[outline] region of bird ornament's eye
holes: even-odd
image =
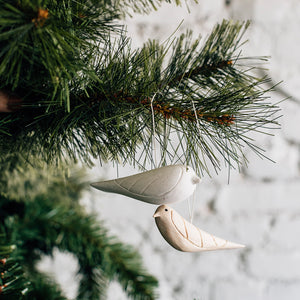
[[[165,209],[165,211],[168,211],[168,209]]]

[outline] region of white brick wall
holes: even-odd
[[[193,254],[177,252],[165,242],[158,231],[152,218],[155,207],[144,203],[121,196],[106,194],[91,189],[91,193],[86,195],[85,199],[91,209],[99,212],[100,218],[104,219],[111,232],[139,249],[150,272],[157,276],[160,282],[159,294],[161,300],[184,300],[188,299],[207,300],[293,300],[300,299],[300,173],[300,131],[298,121],[300,117],[300,93],[300,60],[299,56],[300,50],[299,30],[300,26],[300,2],[296,0],[254,0],[244,1],[232,0],[228,7],[223,0],[199,0],[199,5],[190,4],[191,14],[187,13],[185,6],[179,9],[165,4],[161,10],[148,16],[137,16],[127,21],[129,33],[133,39],[133,45],[139,46],[149,38],[158,38],[162,41],[169,37],[184,17],[185,21],[179,32],[191,27],[196,35],[200,33],[206,35],[215,23],[229,17],[240,19],[252,18],[253,23],[248,35],[250,41],[244,48],[244,52],[250,55],[269,55],[273,57],[269,66],[269,72],[275,81],[285,80],[281,87],[284,92],[296,97],[281,104],[283,116],[281,120],[282,129],[274,131],[275,137],[254,135],[258,143],[267,150],[266,155],[275,160],[275,164],[267,160],[262,160],[246,150],[250,163],[248,169],[244,169],[240,175],[232,171],[232,178],[228,186],[226,174],[204,179],[197,192],[194,223],[203,229],[230,240],[246,244],[247,249]],[[115,282],[109,290],[109,300],[127,299]],[[188,217],[187,202],[173,206],[184,216]],[[101,175],[100,166],[91,171],[91,178],[98,179]],[[116,169],[111,169],[105,173],[108,178],[116,178]],[[273,94],[273,102],[283,98],[282,94]],[[74,287],[70,283],[68,292],[71,298],[74,294]],[[120,170],[120,176],[124,176],[135,170]]]

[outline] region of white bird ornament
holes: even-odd
[[[171,246],[180,251],[187,252],[196,252],[216,250],[227,249],[233,249],[246,247],[243,245],[237,244],[217,237],[202,230],[198,228],[192,224],[188,222],[173,209],[166,205],[160,205],[157,209],[154,215],[155,221],[160,232],[165,239]]]
[[[200,182],[200,179],[192,168],[182,165],[170,165],[133,175],[112,180],[98,182],[90,184],[95,188],[106,192],[117,193],[145,202],[157,205],[167,204],[185,200],[195,192],[196,184]]]

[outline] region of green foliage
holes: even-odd
[[[59,174],[57,170],[53,171],[40,168],[37,165],[35,170],[28,168],[26,181],[30,178],[37,178],[35,183],[34,179],[29,186],[23,184],[25,198],[20,197],[17,202],[1,196],[0,203],[1,221],[11,240],[15,245],[14,257],[18,258],[19,264],[25,272],[25,278],[29,281],[31,286],[24,299],[41,299],[39,295],[47,294],[50,299],[65,299],[52,281],[44,274],[39,273],[35,268],[37,261],[44,255],[52,255],[54,249],[73,253],[78,260],[80,267],[79,273],[81,277],[78,299],[100,299],[104,296],[109,281],[117,280],[131,299],[155,299],[154,289],[157,285],[157,280],[144,270],[139,254],[130,247],[121,243],[115,238],[110,236],[104,226],[97,221],[95,217],[87,214],[84,209],[78,202],[82,192],[86,185],[80,180],[79,173],[74,177],[66,177],[64,173]],[[34,191],[37,184],[45,188]],[[6,178],[2,175],[3,182],[15,179]],[[46,172],[51,174],[47,179]],[[15,294],[19,286],[15,286]],[[38,178],[34,173],[40,174]],[[21,178],[25,175],[21,173]]]
[[[152,11],[153,10],[157,10],[162,3],[173,3],[176,5],[181,5],[182,1],[180,0],[141,0],[137,1],[133,0],[117,0],[115,1],[110,1],[115,3],[115,5],[120,6],[120,7],[123,12],[123,14],[127,14],[131,15],[132,12],[137,13],[146,14]],[[187,0],[184,1],[187,5]],[[199,2],[196,0],[194,0],[194,2]]]
[[[11,257],[15,251],[15,245],[10,244],[4,230],[3,226],[0,221],[1,228],[0,239],[0,298],[4,300],[9,299],[21,299],[25,295],[26,295],[31,288],[31,284],[23,275],[23,269],[19,263],[17,259]],[[1,217],[1,221],[3,221],[3,217]]]
[[[0,89],[5,88],[20,94],[25,100],[30,99],[29,107],[33,101],[45,104],[49,101],[65,106],[68,111],[70,110],[70,91],[73,79],[82,74],[91,79],[96,79],[90,60],[99,50],[105,42],[106,38],[113,32],[120,30],[115,21],[119,18],[126,8],[132,7],[134,11],[147,12],[150,6],[154,8],[162,1],[105,1],[93,0],[89,1],[79,0],[20,0],[0,0]]]
[[[118,17],[118,11],[103,1],[56,1],[38,0],[32,1],[0,0],[0,88],[5,88],[20,94],[26,99],[45,104],[49,101],[65,105],[69,110],[70,81],[80,72],[93,78],[94,72],[85,66],[89,64],[90,56],[95,52],[96,41],[102,40],[116,28],[112,23],[114,19]]]
[[[247,145],[260,155],[265,156],[248,135],[252,132],[261,132],[278,126],[278,106],[268,101],[268,89],[263,88],[268,79],[256,77],[253,72],[258,64],[267,58],[243,58],[241,54],[242,37],[250,22],[224,21],[216,26],[206,40],[196,39],[188,32],[163,44],[150,40],[139,49],[133,49],[119,20],[133,12],[148,13],[164,2],[182,4],[180,0],[125,0],[0,0],[0,100],[4,106],[12,99],[19,99],[22,105],[7,113],[0,112],[0,259],[5,258],[5,263],[0,264],[0,299],[66,299],[54,281],[34,268],[42,255],[52,255],[54,249],[72,253],[78,258],[80,279],[77,299],[95,299],[104,298],[109,281],[117,280],[131,299],[154,299],[157,280],[144,270],[138,253],[109,235],[103,225],[86,213],[78,201],[86,184],[80,180],[80,174],[73,177],[67,175],[65,162],[69,165],[80,160],[89,165],[94,157],[105,161],[128,163],[144,168],[154,161],[153,149],[154,143],[160,155],[159,165],[182,163],[190,164],[198,172],[209,173],[212,167],[217,171],[222,167],[222,160],[229,167],[239,167],[244,161],[243,149]]]
[[[35,273],[34,270],[30,273],[30,279],[32,288],[26,293],[22,299],[27,300],[41,300],[39,299],[48,300],[67,300],[67,299],[62,293],[57,284],[50,278],[47,275],[36,272]]]
[[[190,164],[199,172],[210,172],[211,166],[217,171],[222,167],[222,161],[230,167],[238,167],[244,162],[243,149],[246,145],[262,156],[262,150],[255,146],[248,133],[277,125],[277,106],[266,101],[268,91],[262,86],[269,79],[255,77],[252,72],[257,62],[266,58],[242,59],[240,51],[242,36],[250,23],[224,21],[216,26],[205,42],[201,43],[200,38],[193,41],[190,31],[164,45],[160,45],[155,41],[149,41],[140,49],[132,50],[128,39],[121,33],[120,37],[108,37],[100,39],[98,46],[89,48],[90,54],[85,56],[77,62],[75,58],[66,62],[68,72],[72,70],[71,81],[58,80],[57,84],[68,84],[61,89],[62,93],[57,97],[46,88],[50,82],[38,76],[33,81],[23,78],[28,83],[39,80],[38,89],[22,85],[19,95],[24,99],[23,109],[8,116],[4,116],[0,122],[0,147],[3,153],[12,151],[16,151],[32,155],[50,163],[63,161],[70,158],[74,161],[82,160],[89,165],[91,157],[99,158],[105,161],[119,161],[144,167],[153,160],[152,141],[155,126],[155,136],[162,158],[159,164],[170,164],[178,162]],[[42,51],[44,56],[50,57],[55,56],[64,59],[53,47],[51,52],[40,46],[37,51]],[[54,59],[44,64],[50,69],[57,64]],[[48,18],[43,28],[36,28],[31,24],[33,32],[46,29]],[[77,41],[65,41],[75,49]],[[152,108],[154,111],[155,124],[153,124]],[[74,32],[82,32],[74,26]],[[9,80],[18,81],[11,75]],[[80,46],[78,52],[87,48]],[[59,90],[52,86],[55,93]],[[62,50],[67,56],[68,50]],[[43,93],[47,95],[47,99],[43,98]],[[28,40],[30,47],[34,45]],[[62,68],[55,68],[61,72]]]

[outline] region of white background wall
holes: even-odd
[[[266,149],[266,155],[275,161],[262,160],[246,149],[246,153],[250,163],[248,168],[244,168],[241,173],[232,170],[230,183],[227,185],[227,173],[204,178],[197,190],[194,223],[201,228],[218,236],[247,245],[247,249],[192,254],[179,252],[170,247],[163,239],[157,229],[152,216],[155,210],[154,206],[121,196],[103,193],[92,189],[86,194],[83,200],[91,210],[99,212],[100,219],[104,219],[108,228],[123,241],[132,244],[139,250],[150,273],[154,274],[160,281],[159,293],[162,300],[185,300],[189,299],[206,300],[280,300],[284,299],[293,300],[300,299],[300,159],[300,129],[298,121],[300,117],[300,1],[296,0],[232,0],[228,6],[224,0],[199,0],[199,4],[189,4],[192,13],[188,13],[185,6],[177,8],[173,5],[166,5],[148,16],[136,16],[126,21],[134,46],[140,46],[149,38],[156,38],[162,41],[169,37],[184,18],[184,22],[178,33],[183,32],[189,27],[196,34],[207,35],[215,24],[225,18],[252,19],[252,26],[248,33],[249,43],[244,46],[243,53],[251,56],[270,55],[269,73],[275,82],[284,81],[280,87],[285,93],[294,97],[281,104],[283,117],[281,119],[282,128],[273,132],[275,137],[255,135],[256,143]],[[61,273],[61,267],[63,263],[68,265],[72,258],[58,254],[54,260],[45,259],[43,265],[52,267],[59,275],[69,297],[73,297],[75,293],[73,274],[77,271],[73,263],[73,273]],[[101,168],[97,165],[91,172],[91,178],[98,179],[104,176],[108,179],[116,178],[116,169],[111,167]],[[109,300],[127,299],[117,284],[112,283],[109,292]],[[186,202],[173,205],[179,213],[188,218],[188,207]],[[119,169],[120,178],[138,171],[129,168]],[[279,93],[272,93],[271,99],[275,102],[285,97]]]

